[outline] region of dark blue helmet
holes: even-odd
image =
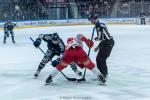
[[[52,41],[54,44],[58,44],[60,41],[60,40],[59,36],[56,32],[52,34]]]
[[[98,19],[98,16],[95,14],[91,14],[90,16],[89,14],[88,20],[93,20],[94,18],[94,20]]]

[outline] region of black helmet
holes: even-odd
[[[95,14],[91,14],[90,16],[89,14],[88,20],[89,20],[96,19],[94,20],[98,19],[97,15]]]
[[[59,36],[56,32],[52,34],[52,41],[54,44],[58,44],[60,41],[60,40]]]

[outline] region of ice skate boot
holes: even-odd
[[[34,78],[37,78],[40,72],[40,70],[37,70],[34,75]]]
[[[100,80],[103,84],[104,83],[107,81],[105,79],[102,75],[98,75],[99,82]]]
[[[49,77],[46,79],[45,84],[46,85],[50,84],[52,81],[52,76],[50,74]]]

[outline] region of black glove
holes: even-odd
[[[41,39],[36,39],[36,40],[33,44],[35,47],[39,47],[41,43]]]
[[[52,61],[52,63],[51,63],[53,67],[56,67],[60,62],[60,58],[55,59],[57,60]]]

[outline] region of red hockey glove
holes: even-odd
[[[83,36],[81,39],[81,40],[85,42],[89,48],[92,48],[94,44],[94,42],[89,39],[87,39],[87,38]]]
[[[87,38],[86,43],[89,48],[92,48],[94,44],[94,42],[89,39],[88,40]]]

